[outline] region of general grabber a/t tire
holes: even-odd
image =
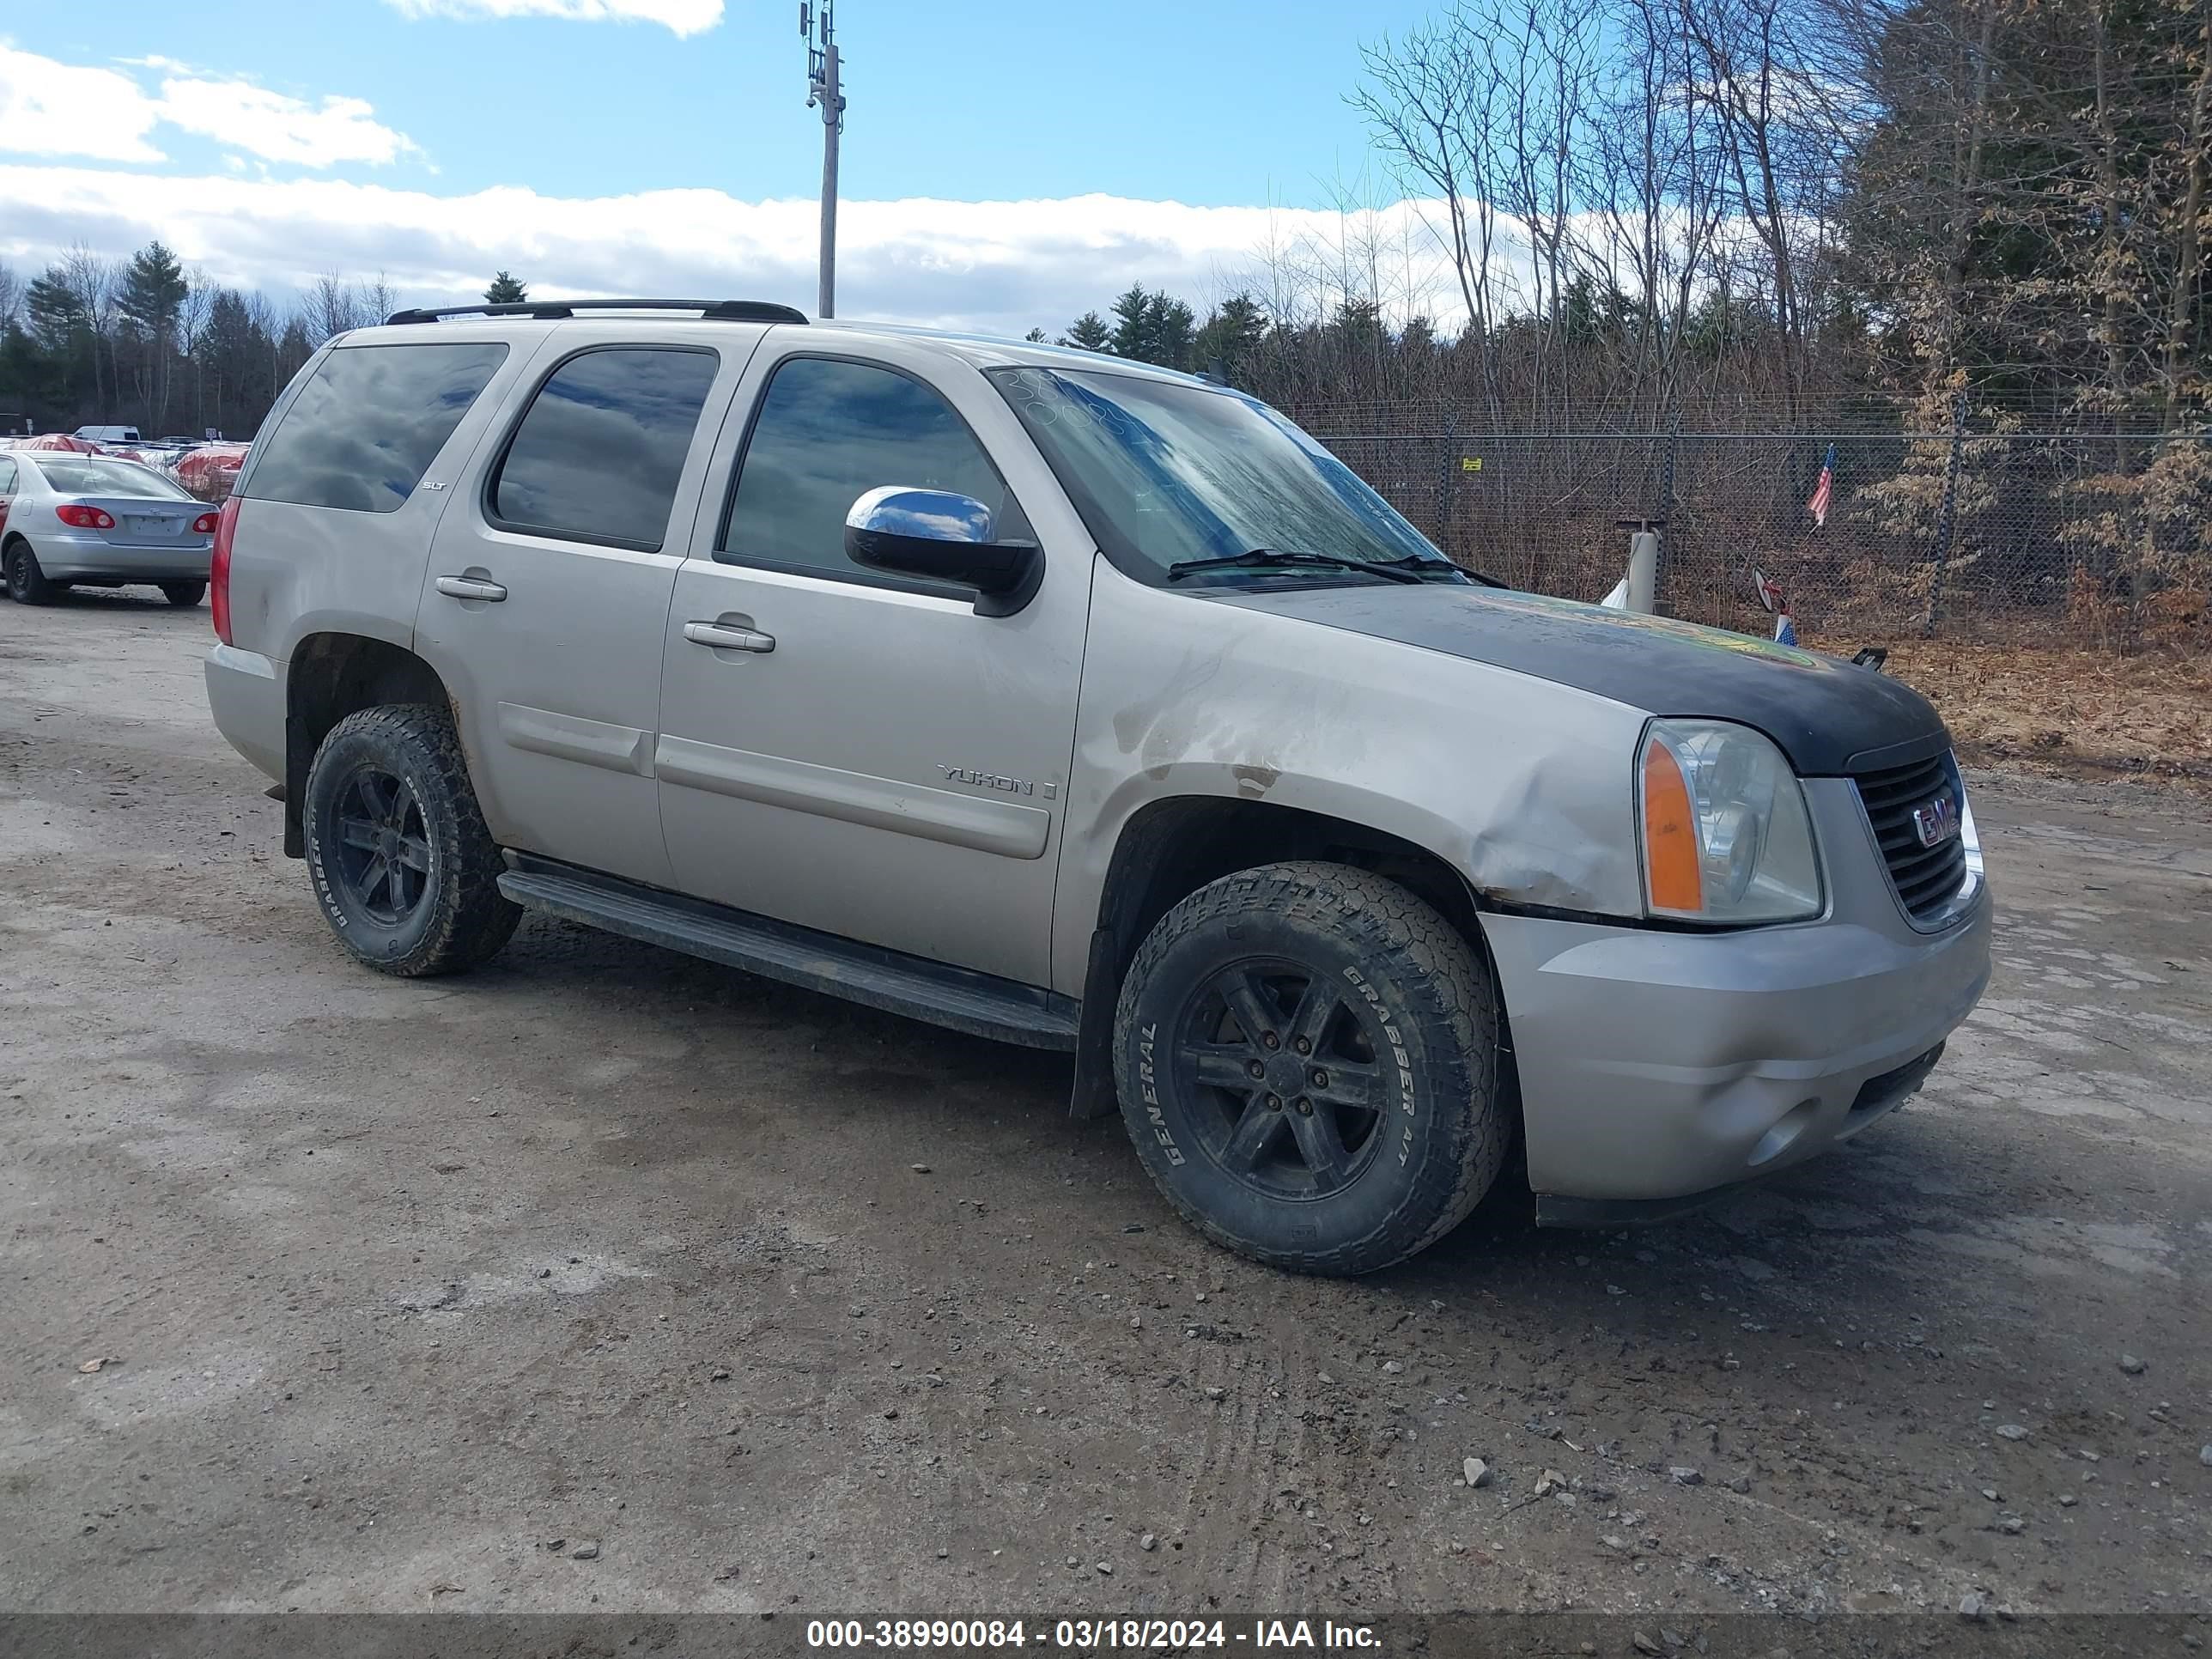
[[[319,902],[336,937],[354,957],[385,973],[410,977],[452,973],[476,965],[499,950],[515,930],[521,911],[497,890],[501,860],[474,796],[459,740],[446,711],[427,705],[386,705],[361,710],[343,719],[322,741],[308,773],[303,804],[307,860]]]
[[[1269,1265],[1313,1273],[1355,1274],[1385,1267],[1423,1250],[1464,1218],[1491,1186],[1506,1157],[1510,1127],[1498,1070],[1503,1019],[1493,978],[1475,950],[1431,907],[1395,882],[1346,866],[1300,861],[1259,867],[1223,878],[1181,901],[1149,933],[1125,978],[1115,1015],[1116,1084],[1124,1116],[1146,1170],[1176,1210],[1209,1238]]]

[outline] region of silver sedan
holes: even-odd
[[[173,606],[197,606],[206,592],[217,514],[159,472],[135,462],[81,453],[20,450],[0,452],[0,568],[9,596],[20,604],[46,604],[70,585],[115,586],[138,582],[157,586]]]

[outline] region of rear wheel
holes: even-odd
[[[427,704],[375,707],[349,715],[325,737],[309,770],[303,805],[307,860],[325,916],[341,943],[357,960],[396,976],[424,976],[466,969],[492,955],[512,936],[521,912],[497,890],[500,855],[482,817],[449,717]]]
[[[51,581],[45,575],[28,542],[19,538],[8,544],[4,555],[0,555],[0,574],[3,574],[9,596],[17,603],[31,605],[52,604],[62,590],[62,585]]]
[[[160,583],[160,587],[170,605],[179,608],[191,608],[199,605],[205,594],[209,584],[204,580],[186,580]]]
[[[1267,866],[1224,878],[1181,902],[1146,939],[1124,982],[1115,1021],[1117,1082],[1125,1117],[1147,1170],[1175,1207],[1209,1237],[1269,1264],[1308,1272],[1355,1274],[1389,1266],[1423,1249],[1463,1218],[1490,1187],[1504,1161],[1510,1127],[1498,1082],[1500,1007],[1488,969],[1437,911],[1395,883],[1348,866],[1299,862]]]

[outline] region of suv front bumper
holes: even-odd
[[[1832,887],[1828,913],[1806,923],[1706,933],[1489,913],[1483,920],[1509,1018],[1522,1102],[1529,1177],[1543,1221],[1607,1221],[1669,1213],[1687,1200],[1800,1163],[1856,1133],[1905,1099],[1925,1077],[1945,1039],[1970,1013],[1989,981],[1991,908],[1985,884],[1966,911],[1939,934],[1917,931],[1896,901],[1850,783],[1814,779],[1806,785]]]

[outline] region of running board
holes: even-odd
[[[526,909],[558,917],[915,1019],[1030,1048],[1072,1051],[1076,1046],[1079,1004],[1073,1000],[1004,980],[611,878],[509,853],[509,868],[497,881],[501,893]]]

